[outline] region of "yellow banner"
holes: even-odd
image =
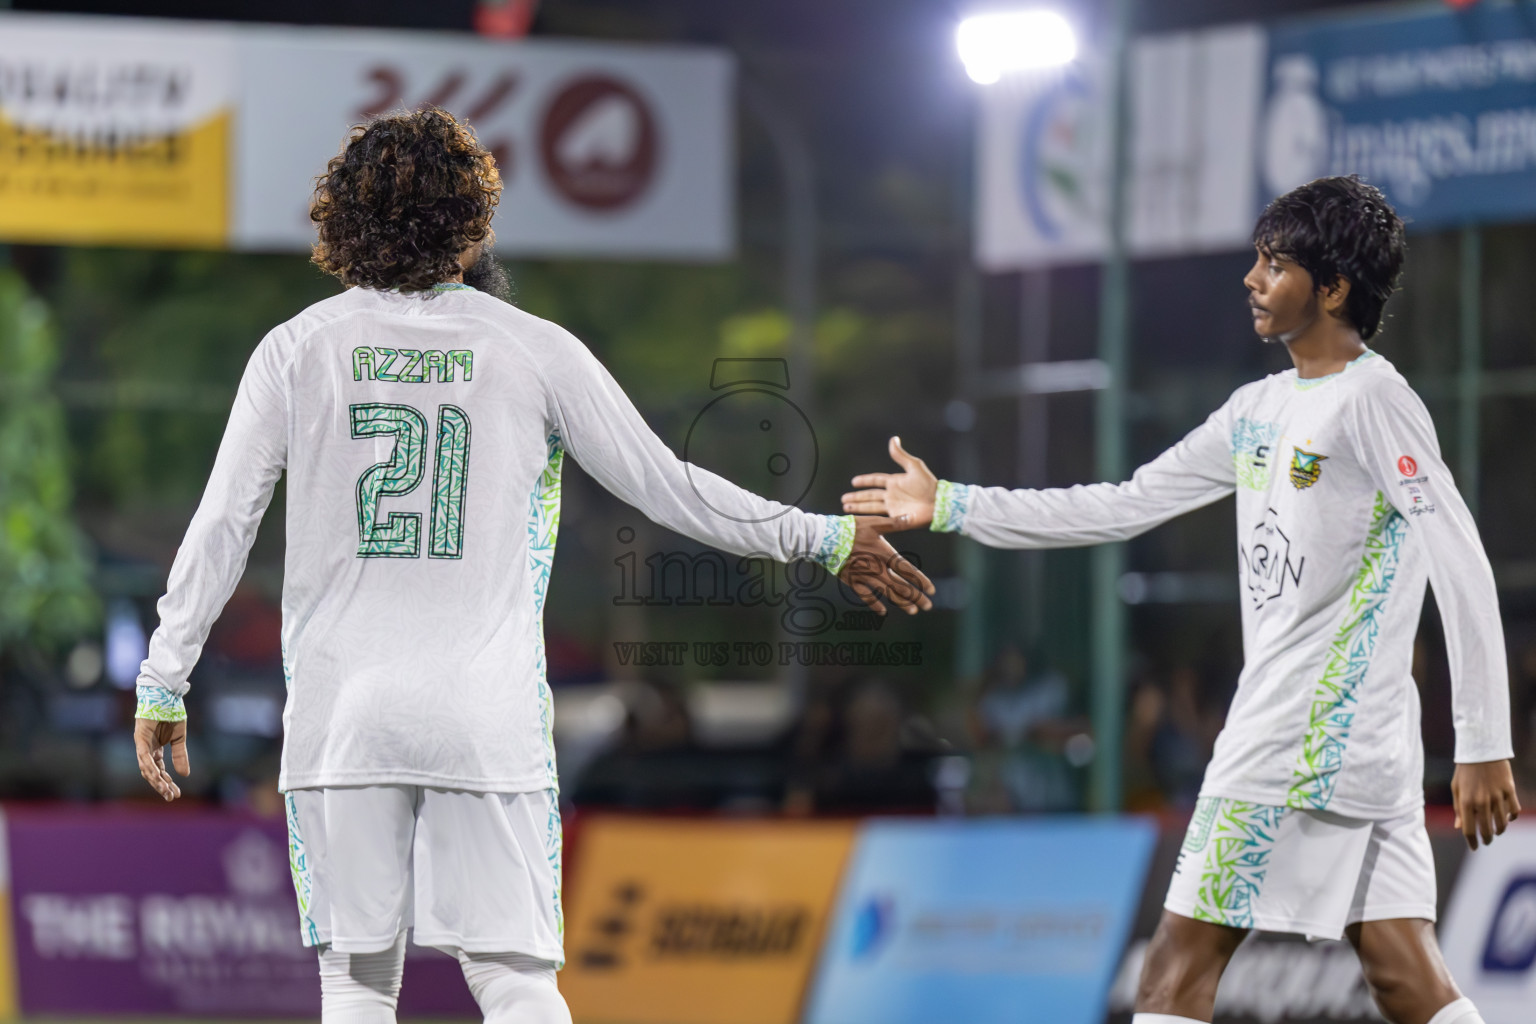
[[[578,1024],[795,1024],[854,831],[850,823],[648,822],[601,818],[584,825],[568,902],[567,963],[559,982]]]
[[[230,238],[232,166],[237,101],[235,43],[229,31],[221,26],[127,20],[64,19],[6,13],[0,21],[0,239],[26,242],[223,248]]]
[[[137,136],[104,132],[77,135],[18,125],[0,113],[0,238],[21,242],[152,245],[216,248],[226,245],[229,222],[229,144],[232,116],[227,110],[192,128]]]

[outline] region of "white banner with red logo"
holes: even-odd
[[[203,52],[217,53],[226,128],[183,139],[166,136],[156,182],[125,181],[120,189],[108,178],[149,173],[103,153],[89,161],[94,196],[137,209],[153,199],[163,206],[124,216],[67,216],[74,204],[41,219],[38,206],[12,231],[0,216],[0,238],[35,241],[216,246],[253,250],[304,250],[315,239],[307,208],[314,182],[354,124],[374,114],[434,103],[469,121],[499,159],[505,189],[494,227],[501,254],[705,260],[728,258],[735,249],[733,58],[710,48],[544,40],[500,41],[453,34],[204,24]],[[137,68],[163,68],[166,81],[201,83],[208,73],[175,71],[191,59],[179,45],[193,23],[7,13],[0,17],[0,128],[21,119],[23,100],[38,93],[28,83],[129,81]],[[94,118],[90,141],[148,131],[133,110],[96,90],[87,96],[77,88],[52,111],[32,101],[23,113],[33,135],[77,141],[78,107]],[[166,205],[203,181],[208,197]],[[29,194],[50,197],[61,190],[39,179]]]
[[[240,31],[242,115],[238,122],[238,197],[233,220],[233,243],[240,248],[287,249],[307,246],[314,236],[306,211],[313,183],[351,125],[374,113],[433,102],[468,120],[499,159],[505,189],[495,224],[498,252],[514,254],[700,258],[726,258],[734,248],[732,60],[722,52],[701,49],[553,41],[501,42],[387,31],[261,29]]]

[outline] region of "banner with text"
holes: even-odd
[[[1271,197],[1322,175],[1358,173],[1383,189],[1404,217],[1419,228],[1527,218],[1536,215],[1536,22],[1523,4],[1482,4],[1459,12],[1441,10],[1409,16],[1324,17],[1278,24],[1270,34],[1270,83],[1261,132],[1263,195]]]
[[[231,151],[237,94],[233,38],[226,29],[191,23],[16,16],[6,13],[0,20],[0,238],[22,242],[137,244],[200,247],[221,247],[229,237]]]
[[[1532,1019],[1532,1007],[1536,1005],[1536,825],[1518,822],[1486,849],[1467,857],[1442,925],[1442,942],[1448,966],[1462,991],[1473,1000],[1487,1024],[1524,1024]]]
[[[671,822],[601,818],[584,823],[580,867],[568,890],[566,961],[560,984],[576,1020],[656,1024],[794,1024],[854,832],[853,823],[733,822]]]
[[[1413,229],[1536,218],[1536,23],[1521,5],[1485,3],[1465,10],[1322,16],[1140,38],[1131,47],[1126,242],[1133,257],[1242,249],[1248,242],[1254,218],[1272,197],[1321,176],[1356,173],[1382,188]],[[1087,57],[1060,73],[1006,79],[982,91],[977,174],[976,259],[984,269],[1003,270],[1097,260],[1106,252],[1110,173],[1105,70]]]
[[[724,51],[698,47],[541,40],[512,43],[461,36],[381,30],[342,30],[23,14],[0,12],[0,240],[303,251],[315,238],[307,213],[314,182],[354,124],[378,113],[436,103],[468,121],[498,158],[505,188],[495,225],[499,253],[709,260],[728,258],[734,251],[733,61]]]
[[[864,829],[841,890],[806,1015],[807,1024],[926,1024],[936,1021],[1000,1024],[1027,1019],[1063,1024],[1101,1024],[1106,995],[1129,934],[1157,829],[1143,819],[1035,819],[1030,820],[873,822]]]
[[[146,1015],[315,1017],[321,1005],[316,951],[302,947],[284,823],[225,814],[13,811],[5,816],[20,1010],[27,1015]],[[401,996],[401,1015],[470,1015],[476,1011],[455,958],[411,946]]]

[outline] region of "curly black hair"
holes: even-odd
[[[319,235],[311,260],[349,286],[415,291],[428,289],[459,274],[458,256],[473,245],[493,238],[490,225],[503,187],[493,156],[480,144],[471,128],[437,107],[426,108],[384,115],[353,127],[341,152],[329,162],[325,175],[318,177],[310,211]]]
[[[1264,254],[1289,259],[1310,273],[1316,288],[1330,288],[1341,276],[1352,284],[1345,305],[1345,315],[1367,341],[1381,330],[1384,306],[1395,290],[1402,271],[1406,247],[1404,223],[1379,189],[1355,175],[1322,178],[1298,187],[1272,201],[1258,219],[1252,243]]]

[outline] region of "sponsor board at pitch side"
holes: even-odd
[[[579,867],[567,888],[566,966],[561,974],[561,988],[577,1021],[622,1021],[626,1024],[794,1024],[856,826],[847,822],[792,822],[646,821],[599,817],[583,824]]]
[[[117,810],[92,813],[18,810],[7,813],[5,834],[11,878],[11,915],[20,1011],[28,1015],[95,1015],[315,1017],[321,992],[314,950],[303,947],[283,823],[231,814],[139,814]],[[453,957],[410,946],[401,999],[402,1014],[470,1014],[475,1009]]]
[[[1532,1007],[1536,1005],[1536,824],[1519,821],[1487,848],[1467,855],[1442,926],[1442,943],[1448,965],[1465,994],[1474,1001],[1487,1024],[1525,1024],[1532,1019]]]
[[[469,122],[498,160],[504,188],[495,225],[499,251],[512,254],[715,260],[734,253],[733,59],[726,51],[706,47],[555,40],[491,41],[464,36],[384,30],[343,30],[0,12],[0,239],[50,243],[147,245],[280,251],[305,251],[315,239],[307,208],[315,183],[351,127],[377,114],[435,103]]]
[[[11,909],[12,904],[8,850],[5,838],[5,813],[0,809],[0,1020],[13,1020],[18,1014],[15,959]]]
[[[1063,1024],[1100,1024],[1106,996],[1130,928],[1156,832],[1145,819],[1039,818],[1033,820],[874,822],[864,828],[839,895],[836,914],[824,946],[806,1017],[809,1024],[928,1024],[935,1021],[999,1024],[1027,1019]]]

